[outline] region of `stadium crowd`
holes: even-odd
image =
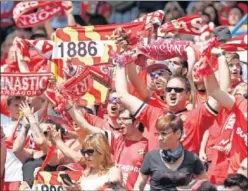
[[[232,1],[196,1],[190,2],[128,1],[56,2],[58,7],[51,4],[34,3],[7,1],[1,3],[1,154],[1,190],[7,191],[26,190],[58,191],[89,190],[175,190],[214,191],[221,190],[248,191],[247,150],[248,142],[247,123],[247,33],[242,43],[227,45],[232,39],[247,32],[247,23],[236,30],[238,24],[247,14],[247,6],[244,2]],[[95,56],[99,50],[89,48],[91,42],[100,41],[97,37],[102,35],[101,30],[106,30],[115,23],[111,40],[115,42],[116,52],[109,53],[107,73],[101,70],[97,82],[103,84],[106,90],[106,99],[92,103],[85,101],[83,95],[75,96],[75,86],[95,99],[104,97],[103,89],[96,89],[100,86],[94,85],[96,70],[87,69],[91,66],[105,64]],[[77,56],[68,56],[54,71],[54,63],[60,63],[56,56],[59,48],[46,43],[47,48],[37,49],[37,45],[54,41],[55,37],[62,43],[61,33],[64,39],[85,39],[88,50],[82,48],[77,44],[80,50],[89,51],[91,61],[83,62],[79,56],[82,52],[78,51]],[[200,29],[208,28],[198,34],[194,33],[191,15],[200,14]],[[57,14],[44,20],[38,18],[38,13],[44,10],[52,14],[51,8],[61,9]],[[86,32],[93,29],[89,26],[101,27],[100,33],[92,35]],[[29,13],[37,16],[37,22],[31,26],[32,17],[28,18]],[[149,32],[149,36],[142,36],[138,38],[137,34],[144,31]],[[71,35],[62,30],[70,26]],[[68,55],[74,52],[72,47],[68,46]],[[49,52],[40,52],[48,49],[52,51],[52,56],[47,56]],[[127,25],[138,30],[126,30]],[[60,66],[62,73],[55,74]],[[138,31],[142,23],[146,27]],[[79,30],[86,26],[84,33]],[[87,85],[89,81],[94,90]],[[179,23],[176,27],[173,22]]]

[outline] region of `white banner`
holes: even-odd
[[[104,50],[105,46],[104,45],[114,44],[114,41],[110,41],[112,40],[108,41],[85,41],[65,42],[55,42],[55,44],[53,50],[53,59],[69,58],[82,57],[100,57],[104,55]]]
[[[63,187],[61,185],[57,185],[41,184],[34,184],[32,188],[33,191],[63,191]]]

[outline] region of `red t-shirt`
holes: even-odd
[[[212,160],[211,166],[208,172],[209,178],[213,183],[218,184],[223,184],[225,179],[227,178],[228,174],[227,170],[229,165],[229,157],[231,157],[220,150],[224,149],[227,144],[230,143],[232,134],[235,127],[235,125],[236,117],[234,113],[223,107],[219,110],[219,114],[216,121],[217,126],[216,124],[217,129],[213,130],[216,134],[212,133],[212,136],[216,137],[215,138],[214,142],[212,142],[211,148],[211,157],[210,155],[211,162]],[[213,146],[217,146],[220,148],[218,149],[212,149]]]
[[[112,128],[111,127],[108,121],[97,116],[93,115],[90,114],[85,112],[84,115],[85,118],[90,125],[97,127],[101,129],[107,130],[116,135],[117,135],[119,134],[120,133]]]
[[[189,111],[184,111],[176,113],[176,115],[180,116],[184,123],[184,130],[182,138],[183,140],[182,142],[185,149],[198,154],[202,137],[206,129],[207,129],[211,126],[215,119],[215,115],[211,111],[208,107],[208,106],[204,104],[200,104],[197,108]],[[159,148],[158,140],[155,135],[156,131],[156,121],[160,116],[165,114],[164,110],[145,104],[143,104],[137,111],[135,116],[139,121],[143,123],[146,128],[148,128],[149,136],[150,134],[149,141],[149,151]]]
[[[101,129],[111,130],[108,128],[110,128],[109,125],[108,121],[97,116],[90,114],[86,112],[83,113],[84,117],[90,125],[97,127]]]
[[[195,99],[195,107],[196,107],[202,103],[203,103],[207,102],[208,98],[208,96],[205,92],[201,92],[197,91]]]
[[[163,108],[164,112],[168,112],[167,102],[160,97],[156,92],[153,92],[153,93],[147,104],[148,104],[154,107]]]
[[[247,127],[247,99],[246,99],[241,96],[235,96],[235,103],[232,109],[232,110],[236,115],[236,122],[233,137],[232,147],[230,155],[230,164],[228,172],[229,174],[236,173],[241,164],[242,160],[246,158],[248,153],[247,154],[248,139],[247,132],[248,134]]]
[[[143,137],[138,141],[134,141],[126,140],[125,136],[121,135],[120,136],[116,136],[112,135],[111,138],[111,149],[115,162],[117,163],[121,170],[123,175],[123,180],[125,185],[128,190],[133,190],[134,186],[135,183],[138,177],[139,171],[142,163],[144,159],[145,153],[147,153],[148,149],[148,141],[147,139]]]
[[[213,147],[216,143],[219,138],[220,133],[221,129],[217,122],[217,120],[215,120],[213,124],[213,125],[210,126],[209,131],[209,136],[206,146],[205,150],[207,158],[208,161],[212,161],[213,159]]]

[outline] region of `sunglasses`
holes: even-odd
[[[172,87],[167,87],[166,90],[166,92],[171,92],[173,89],[176,93],[180,93],[186,90],[184,88]]]
[[[94,149],[81,149],[80,151],[83,156],[85,156],[87,154],[89,156],[93,156],[93,155],[95,151]]]
[[[150,73],[151,78],[155,78],[157,76],[155,75],[162,76],[164,75],[166,71],[162,70],[158,70]]]
[[[109,103],[115,103],[120,104],[121,103],[119,98],[115,97],[110,97],[108,100]]]

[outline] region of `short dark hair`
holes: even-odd
[[[184,83],[185,89],[188,93],[189,92],[191,91],[191,86],[189,81],[185,76],[179,75],[172,75],[172,77],[171,75],[168,81],[168,82],[173,79],[175,79],[175,78],[180,80],[180,81]]]
[[[173,114],[168,114],[164,115],[159,118],[158,119],[156,123],[156,127],[158,131],[163,131],[168,129],[172,129],[173,132],[176,132],[177,130],[181,130],[182,133],[183,129],[183,122],[181,118],[180,117]]]
[[[10,105],[13,100],[22,100],[23,99],[24,101],[25,97],[21,96],[9,96],[7,99],[7,106],[11,106]]]
[[[203,182],[198,190],[199,191],[217,191],[217,188],[215,186],[215,184],[214,186],[211,182],[207,181],[204,181],[206,182]]]
[[[137,129],[142,133],[144,132],[144,127],[143,123],[139,122]],[[126,108],[122,108],[119,112],[120,114],[127,110],[130,111]],[[137,121],[136,120],[136,119],[130,112],[130,117],[131,117],[133,122]]]
[[[248,190],[248,177],[247,179],[244,175],[240,174],[234,174],[230,175],[226,178],[224,182],[224,186],[225,188],[237,186],[238,187],[242,190]]]
[[[129,114],[130,118],[132,118],[133,123],[136,119],[127,108],[124,107],[119,110],[119,114],[120,114],[126,111],[126,110],[129,111],[130,115]]]

